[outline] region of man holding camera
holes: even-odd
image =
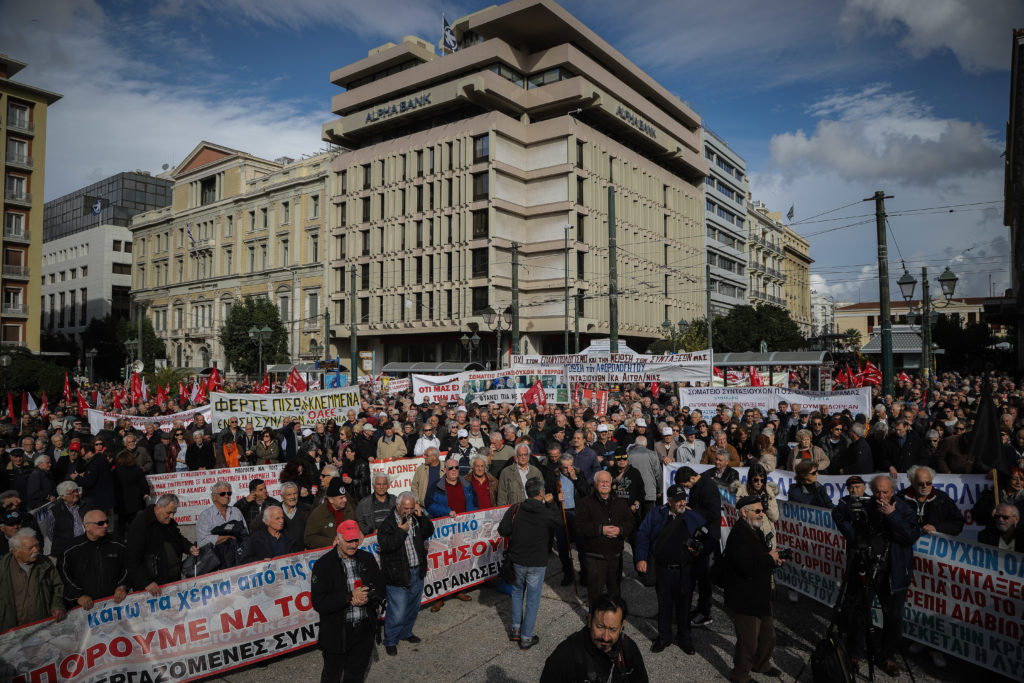
[[[740,517],[730,532],[722,558],[725,563],[725,605],[734,612],[734,626],[737,638],[733,667],[728,679],[734,683],[745,683],[751,680],[751,671],[772,677],[781,677],[781,671],[771,662],[776,639],[773,619],[772,598],[774,584],[773,571],[784,562],[778,550],[771,549],[769,540],[759,528],[766,512],[760,496],[745,496],[735,502]]]
[[[897,676],[900,671],[893,658],[899,645],[902,627],[903,609],[913,570],[913,546],[921,534],[914,507],[895,495],[893,480],[887,475],[879,474],[870,481],[873,495],[869,498],[852,494],[860,477],[847,481],[852,493],[842,499],[833,511],[833,518],[847,541],[847,585],[843,608],[848,638],[848,651],[855,669],[865,654],[865,634],[870,626],[869,608],[876,595],[882,607],[883,621],[880,647],[874,658],[888,675]]]
[[[687,655],[695,654],[691,633],[689,612],[694,583],[691,567],[700,555],[709,532],[702,517],[686,506],[686,488],[674,483],[667,491],[667,503],[652,510],[643,521],[637,534],[635,553],[637,569],[643,573],[654,572],[658,607],[658,636],[650,649],[656,653],[663,651],[673,641],[672,617],[676,617],[676,642]]]

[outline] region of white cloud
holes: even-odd
[[[925,184],[934,184],[947,179],[988,172],[1001,166],[999,146],[985,127],[978,123],[936,117],[910,93],[890,93],[885,85],[873,85],[855,93],[839,92],[813,104],[807,112],[820,119],[814,131],[809,134],[801,130],[773,136],[770,143],[772,159],[789,174],[825,169],[833,170],[848,180],[902,181]]]
[[[866,29],[891,34],[900,34],[900,45],[917,58],[922,58],[935,51],[946,49],[951,50],[965,70],[975,73],[993,70],[1005,70],[1009,68],[1011,45],[1011,27],[1020,26],[1024,15],[1024,2],[1020,0],[848,0],[839,24],[851,32]]]

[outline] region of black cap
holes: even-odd
[[[679,484],[674,484],[667,489],[667,498],[671,500],[677,500],[687,498],[687,493],[686,488]]]
[[[24,516],[17,510],[6,511],[3,517],[3,524],[7,526],[21,525],[24,521]]]
[[[348,495],[340,477],[333,477],[329,483],[327,489],[326,497],[333,497],[343,495]]]
[[[856,484],[860,484],[862,485],[866,483],[860,476],[854,475],[846,479],[845,486],[848,488]]]
[[[748,495],[738,499],[735,506],[738,512],[744,507],[748,505],[761,502],[761,498],[758,496]]]

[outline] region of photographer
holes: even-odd
[[[635,555],[638,572],[654,572],[658,607],[658,636],[650,650],[656,653],[663,651],[672,641],[672,616],[676,616],[676,642],[685,653],[691,655],[696,653],[692,642],[689,612],[694,584],[691,566],[700,554],[709,533],[703,517],[686,507],[686,488],[674,483],[667,491],[667,503],[652,510],[643,521],[638,531]]]
[[[833,511],[833,518],[847,541],[847,585],[843,609],[848,640],[848,649],[855,669],[865,654],[864,634],[868,632],[868,610],[876,595],[882,607],[883,621],[881,644],[874,658],[889,676],[899,675],[899,668],[893,659],[901,636],[903,608],[913,571],[913,545],[921,535],[915,511],[907,502],[895,496],[894,484],[888,475],[880,474],[871,479],[872,497],[849,495],[842,499]],[[857,482],[852,482],[851,489],[858,490]]]
[[[751,680],[751,670],[775,678],[782,673],[771,661],[775,643],[775,633],[772,605],[773,581],[772,571],[783,563],[779,552],[769,547],[769,542],[761,530],[761,523],[766,512],[760,496],[747,496],[736,500],[736,507],[740,517],[729,535],[723,555],[725,566],[725,605],[734,612],[734,626],[737,638],[733,668],[727,679],[736,683],[745,683]]]

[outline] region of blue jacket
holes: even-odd
[[[427,504],[427,508],[430,515],[433,518],[448,516],[451,512],[448,502],[447,492],[444,478],[442,477],[438,482],[434,489],[428,497]],[[478,505],[476,495],[473,487],[460,478],[458,481],[462,486],[466,501],[466,512],[478,510]]]
[[[637,532],[635,548],[635,561],[648,561],[653,558],[654,545],[669,519],[668,505],[661,505],[652,509],[642,522]],[[694,510],[687,509],[684,514],[684,520],[687,531],[686,538],[692,537],[705,522],[704,518]]]
[[[889,515],[879,515],[883,535],[889,544],[890,568],[889,585],[891,593],[901,591],[909,587],[913,572],[913,548],[920,535],[916,513],[912,507],[895,495],[892,500],[895,510]],[[833,510],[833,518],[846,539],[848,544],[848,561],[849,559],[849,545],[856,541],[856,534],[850,509],[848,497],[844,497]],[[874,505],[874,501],[867,504]]]

